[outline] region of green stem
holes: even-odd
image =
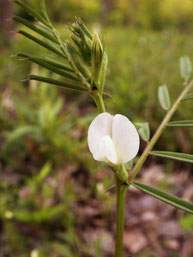
[[[103,99],[103,97],[98,91],[98,90],[95,91],[91,93],[91,94],[97,106],[97,109],[99,113],[105,112],[105,107]]]
[[[140,170],[143,164],[147,158],[150,152],[156,143],[160,136],[164,130],[167,124],[175,112],[181,101],[184,96],[189,92],[193,85],[193,80],[191,80],[185,87],[173,105],[168,111],[165,116],[163,120],[154,134],[152,138],[146,147],[143,152],[133,169],[133,170],[130,180],[129,178],[129,182],[131,182],[133,181]]]
[[[116,207],[117,212],[116,223],[116,240],[115,253],[115,257],[122,257],[123,246],[123,242],[124,224],[125,204],[125,200],[127,188],[127,185],[123,184],[122,185],[120,181],[115,175],[116,183],[116,196],[117,200]]]

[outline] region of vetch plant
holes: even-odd
[[[117,206],[116,231],[115,257],[122,257],[124,222],[125,198],[126,192],[131,185],[155,197],[164,202],[189,213],[193,214],[193,204],[176,197],[158,189],[135,181],[135,179],[149,155],[153,155],[193,163],[193,155],[184,153],[165,151],[158,151],[152,150],[159,138],[166,128],[173,127],[193,127],[193,120],[177,121],[170,121],[179,105],[183,105],[183,101],[189,100],[193,98],[193,94],[189,94],[193,86],[193,80],[190,80],[192,68],[191,62],[187,56],[180,59],[180,71],[181,75],[184,80],[181,92],[174,102],[170,100],[169,92],[166,85],[159,87],[158,92],[158,97],[161,106],[166,112],[165,116],[152,137],[150,139],[150,131],[148,123],[136,123],[141,138],[148,143],[133,168],[131,162],[136,155],[139,148],[139,136],[135,127],[125,116],[118,114],[114,116],[106,112],[104,100],[104,96],[109,96],[104,90],[106,72],[107,70],[108,58],[98,34],[90,32],[81,20],[77,18],[75,22],[69,26],[71,33],[69,38],[63,41],[49,19],[46,10],[44,0],[40,1],[42,11],[38,12],[23,2],[16,0],[16,3],[21,7],[36,20],[33,24],[20,17],[15,17],[14,20],[22,24],[29,29],[32,33],[27,32],[19,29],[19,33],[46,49],[50,55],[37,56],[33,56],[27,53],[20,52],[17,55],[42,67],[48,70],[52,73],[52,77],[44,76],[30,75],[28,80],[35,80],[62,87],[68,89],[76,90],[88,93],[95,101],[99,114],[92,122],[89,128],[88,135],[88,142],[89,148],[95,160],[106,162],[112,169],[114,173],[116,183],[111,188],[116,187]]]

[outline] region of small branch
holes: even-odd
[[[130,183],[133,181],[140,170],[143,164],[147,158],[150,152],[156,143],[160,136],[163,132],[167,124],[168,123],[175,112],[181,101],[187,94],[189,92],[193,85],[193,80],[191,80],[185,87],[173,105],[168,111],[165,116],[163,120],[154,134],[152,138],[146,147],[143,152],[133,169],[132,175],[130,176],[129,183]]]

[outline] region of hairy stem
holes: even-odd
[[[119,179],[115,176],[116,182],[116,197],[117,201],[116,208],[117,212],[116,223],[116,238],[115,253],[115,257],[122,257],[123,246],[123,242],[124,224],[125,204],[125,200],[127,188],[128,187],[126,184],[122,184]]]
[[[131,182],[133,181],[140,170],[145,161],[149,155],[149,153],[152,149],[156,143],[160,136],[163,132],[167,124],[168,123],[175,112],[181,101],[184,96],[189,92],[193,85],[193,80],[191,80],[185,87],[172,106],[168,111],[165,116],[163,120],[154,134],[152,138],[146,147],[143,152],[133,169],[132,175],[130,177],[129,182]]]

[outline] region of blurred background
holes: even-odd
[[[113,257],[115,226],[115,200],[113,192],[105,192],[113,183],[113,174],[105,165],[95,162],[88,150],[86,138],[89,124],[96,114],[96,109],[92,101],[86,93],[78,93],[35,82],[21,81],[26,79],[29,73],[50,76],[46,71],[33,64],[13,57],[19,51],[27,52],[37,55],[44,54],[43,49],[16,33],[19,28],[18,24],[13,23],[12,18],[15,14],[31,20],[33,19],[15,5],[11,0],[0,0],[0,50],[1,54],[0,69],[0,257],[73,257],[76,247],[81,257]],[[69,33],[66,24],[73,21],[75,16],[80,17],[92,31],[97,30],[104,41],[109,60],[109,65],[106,83],[106,91],[111,94],[112,99],[106,99],[107,111],[114,113],[122,113],[135,122],[149,122],[152,135],[165,113],[160,107],[157,98],[157,87],[162,84],[167,84],[173,101],[181,90],[183,82],[179,72],[179,58],[187,54],[193,61],[193,0],[54,0],[47,0],[48,13],[64,40]],[[161,202],[131,187],[127,194],[126,213],[126,225],[124,239],[124,256],[150,257],[193,257],[193,217]],[[150,157],[138,177],[138,181],[163,189],[188,201],[193,201],[192,165]],[[193,153],[193,132],[191,128],[170,128],[165,131],[156,146],[157,150],[179,151]],[[183,103],[175,115],[174,119],[192,119],[193,111],[191,100]],[[38,0],[25,1],[39,11],[39,4]],[[140,152],[147,144],[142,140]]]

